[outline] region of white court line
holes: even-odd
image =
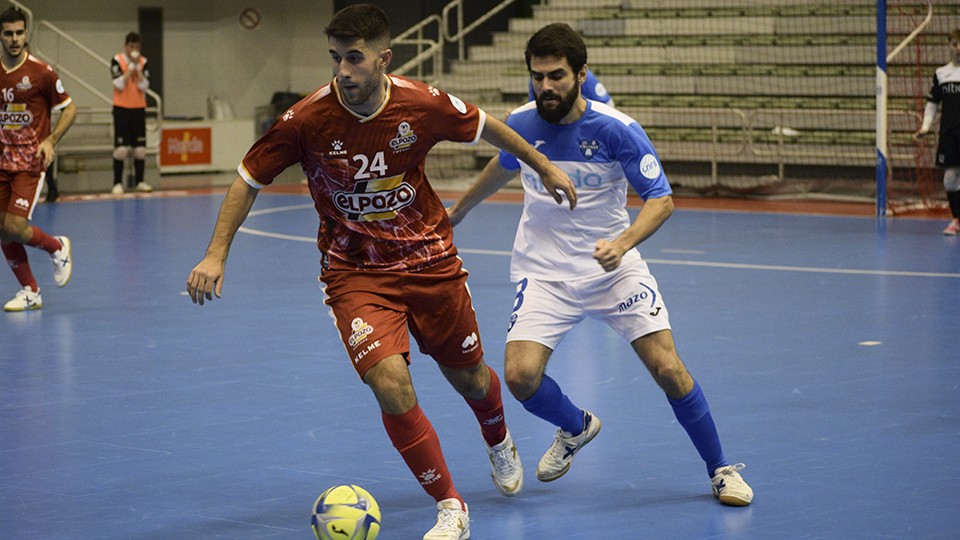
[[[832,268],[768,265],[731,263],[643,258],[646,262],[656,264],[755,270],[857,275],[866,275],[937,278],[951,278],[960,279],[960,274],[956,273],[921,272]],[[248,234],[279,239],[312,243],[316,243],[316,238],[272,233],[243,226],[237,230]],[[291,210],[313,208],[312,204],[300,205],[265,209],[250,212],[248,216],[254,216]],[[512,251],[458,248],[458,252],[484,255],[511,256]]]

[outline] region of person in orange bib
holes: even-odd
[[[113,122],[114,126],[113,179],[112,193],[121,195],[124,191],[123,174],[125,162],[132,150],[134,162],[134,184],[128,187],[144,192],[149,192],[153,190],[152,186],[144,182],[144,170],[146,150],[146,137],[145,118],[146,100],[145,93],[149,86],[149,75],[146,65],[148,60],[140,54],[142,42],[139,34],[130,31],[125,38],[124,51],[113,57],[111,64],[111,73],[113,85]]]

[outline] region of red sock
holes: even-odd
[[[494,446],[504,441],[506,434],[506,427],[501,396],[501,382],[493,369],[487,366],[490,376],[490,385],[487,395],[481,400],[464,399],[473,411],[480,424],[482,435],[488,446]]]
[[[452,497],[464,502],[455,489],[441,450],[439,439],[432,425],[423,413],[418,404],[413,409],[400,415],[390,415],[382,413],[383,424],[391,441],[420,483],[424,490],[438,502]]]
[[[35,226],[31,226],[33,236],[26,244],[32,247],[36,247],[52,254],[63,247],[61,243],[56,239]]]
[[[38,291],[38,286],[30,267],[28,260],[26,251],[23,245],[19,243],[4,243],[1,247],[8,264],[22,287],[30,286],[32,291]]]

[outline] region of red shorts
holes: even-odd
[[[414,336],[422,353],[430,356],[440,365],[452,368],[465,368],[477,365],[483,357],[478,325],[466,281],[467,275],[459,258],[453,257],[437,265],[418,272],[355,271],[326,271],[320,278],[325,285],[326,303],[332,310],[343,343],[355,369],[362,379],[367,370],[386,357],[400,353],[409,363],[409,334]]]
[[[37,203],[42,189],[43,172],[28,172],[0,170],[0,212],[21,216],[27,219],[31,219],[33,210]]]

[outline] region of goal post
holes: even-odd
[[[887,202],[886,197],[888,173],[888,152],[887,137],[888,129],[887,120],[888,116],[887,111],[888,85],[886,43],[886,0],[877,0],[877,47],[876,94],[877,98],[876,109],[876,210],[877,218],[884,218],[887,213]]]

